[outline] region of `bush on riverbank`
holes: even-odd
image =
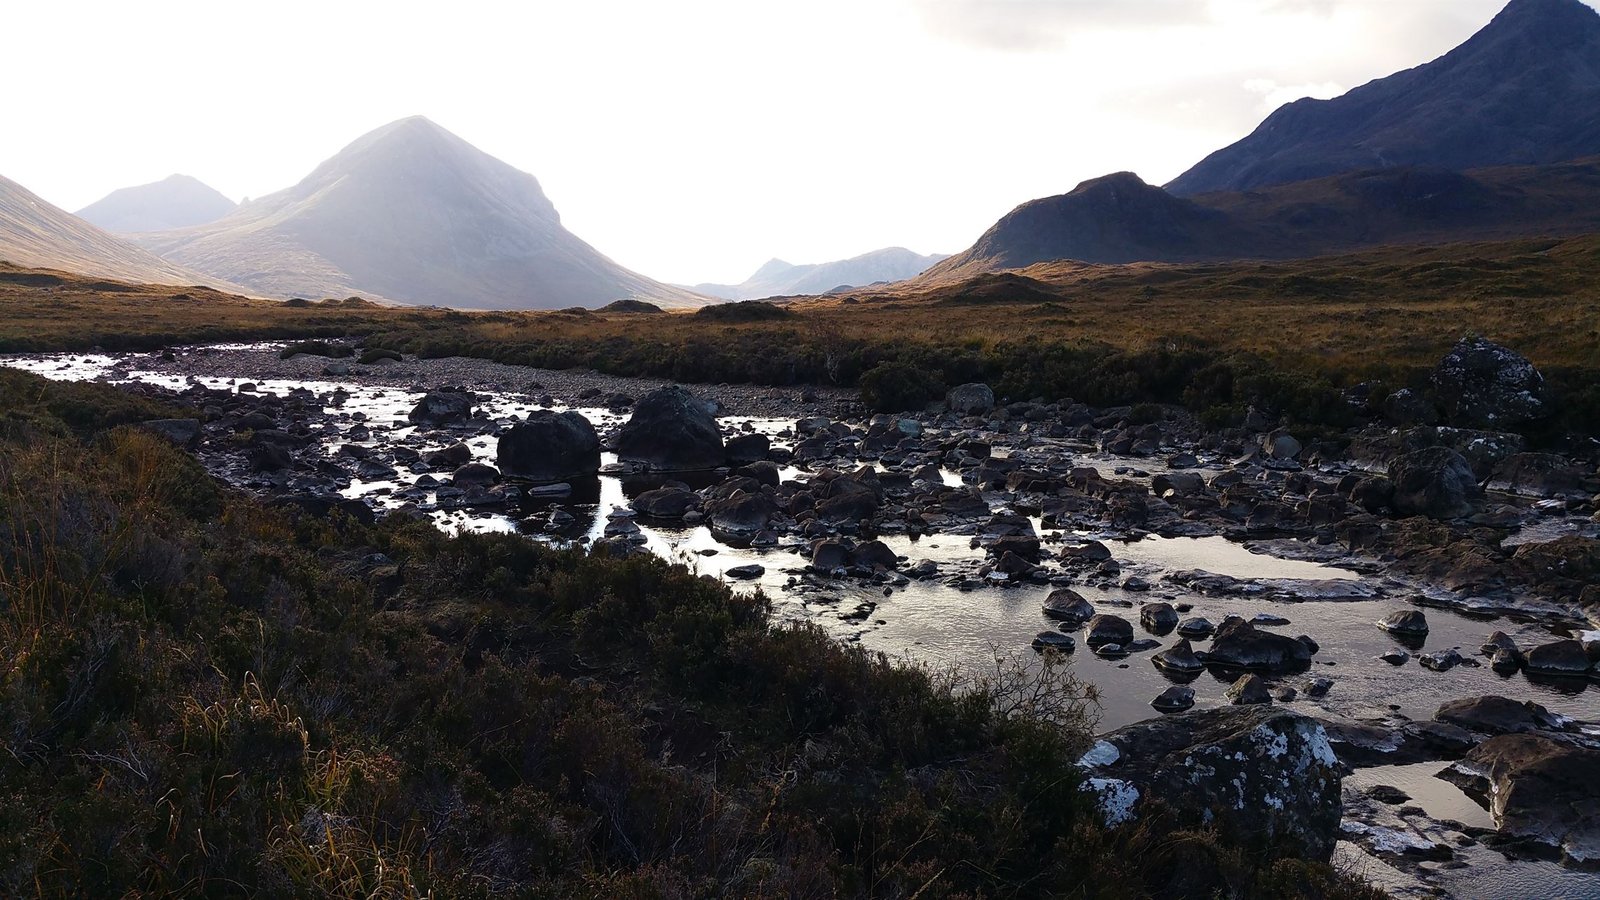
[[[0,895],[251,894],[266,896],[963,896],[1046,893],[1125,897],[1162,894],[1369,896],[1326,868],[1219,845],[1211,836],[1100,828],[1086,812],[1071,763],[1087,741],[1080,685],[1058,677],[1036,703],[1029,682],[1005,675],[961,683],[837,643],[815,627],[775,625],[765,603],[653,557],[618,560],[548,549],[513,535],[443,536],[428,523],[392,518],[373,528],[271,508],[214,483],[191,457],[128,420],[169,410],[103,386],[58,384],[5,372],[0,413],[0,728],[7,752],[0,761]]]

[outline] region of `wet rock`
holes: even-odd
[[[1304,684],[1303,689],[1307,697],[1315,699],[1324,697],[1330,692],[1334,684],[1331,679],[1324,677],[1317,677],[1311,679]]]
[[[499,478],[500,472],[492,466],[480,463],[469,463],[458,468],[452,473],[451,484],[458,487],[468,488],[473,487],[482,487],[494,484]]]
[[[767,528],[777,510],[775,502],[767,494],[753,493],[739,493],[734,496],[708,503],[703,510],[706,522],[713,530],[727,534],[743,536],[752,535]]]
[[[474,395],[462,392],[429,392],[422,397],[408,415],[408,419],[412,424],[428,426],[444,426],[462,424],[470,420],[474,409]]]
[[[1451,649],[1422,654],[1417,657],[1419,665],[1437,672],[1445,672],[1463,663],[1463,658],[1457,650]]]
[[[193,448],[198,442],[202,431],[200,420],[191,418],[176,418],[151,420],[141,423],[141,427],[152,432],[182,448]]]
[[[781,482],[781,471],[776,463],[766,460],[761,460],[734,469],[731,474],[738,476],[751,478],[761,484],[773,487],[777,487]]]
[[[1498,463],[1490,477],[1491,487],[1540,496],[1563,495],[1587,496],[1593,494],[1597,487],[1597,477],[1592,467],[1585,468],[1562,456],[1553,454],[1524,452],[1511,455]]]
[[[1459,453],[1447,447],[1431,447],[1399,457],[1389,466],[1389,477],[1394,489],[1392,505],[1397,514],[1449,519],[1470,515],[1474,510],[1472,500],[1482,494],[1469,462]]]
[[[1489,735],[1523,733],[1544,730],[1561,730],[1569,724],[1567,720],[1552,713],[1546,708],[1532,701],[1520,702],[1496,695],[1460,699],[1443,703],[1434,715],[1435,720]]]
[[[1281,686],[1270,690],[1272,699],[1281,703],[1289,703],[1295,701],[1298,697],[1298,693],[1297,689],[1291,686]]]
[[[574,410],[557,413],[546,410],[536,410],[500,435],[497,442],[496,463],[504,475],[541,483],[562,482],[597,476],[600,466],[600,442],[593,426],[586,417]]]
[[[1186,824],[1210,823],[1227,839],[1248,842],[1271,839],[1309,859],[1328,860],[1337,841],[1341,810],[1341,771],[1323,727],[1314,720],[1283,709],[1263,705],[1190,711],[1137,723],[1109,733],[1079,762],[1088,770],[1083,789],[1092,795],[1105,822],[1114,825],[1138,819],[1146,803],[1161,802]]]
[[[1396,649],[1392,649],[1385,652],[1377,658],[1391,665],[1397,666],[1402,665],[1409,661],[1411,657],[1410,653],[1404,650]]]
[[[1311,654],[1308,648],[1296,639],[1272,632],[1264,631],[1237,617],[1230,617],[1218,627],[1208,651],[1200,657],[1208,664],[1275,673],[1285,673],[1304,669],[1310,663]]]
[[[459,441],[445,448],[426,454],[422,460],[429,466],[440,469],[453,469],[472,461],[473,454],[471,448],[466,444]]]
[[[661,488],[645,492],[634,499],[633,507],[640,515],[655,519],[672,520],[682,519],[688,512],[700,510],[702,503],[701,497],[693,492],[679,487],[666,486]]]
[[[1065,548],[1061,551],[1060,556],[1063,561],[1070,562],[1097,563],[1107,561],[1112,558],[1111,552],[1106,545],[1098,541],[1089,541],[1082,544]]]
[[[1441,774],[1487,805],[1501,834],[1561,849],[1567,861],[1589,866],[1600,860],[1600,751],[1578,746],[1546,735],[1518,734],[1497,736],[1482,743]]]
[[[1216,630],[1215,625],[1204,617],[1194,616],[1182,620],[1177,627],[1177,633],[1187,638],[1202,639],[1210,637]]]
[[[1509,430],[1541,418],[1547,414],[1544,397],[1545,380],[1531,362],[1511,349],[1480,338],[1465,338],[1456,344],[1431,374],[1432,385],[1449,422],[1460,427]]]
[[[1055,620],[1074,622],[1084,622],[1096,616],[1095,608],[1077,592],[1067,588],[1060,588],[1051,592],[1044,602],[1042,609],[1045,616]]]
[[[1225,695],[1231,704],[1239,705],[1263,704],[1272,702],[1272,698],[1265,683],[1259,676],[1252,674],[1247,674],[1242,676],[1230,686]]]
[[[1150,702],[1152,707],[1164,713],[1171,713],[1180,712],[1192,708],[1195,702],[1195,692],[1193,688],[1181,685],[1172,685]]]
[[[1194,652],[1189,640],[1183,638],[1172,647],[1152,655],[1152,663],[1164,671],[1180,675],[1196,674],[1203,669],[1205,664]]]
[[[1032,648],[1037,651],[1049,650],[1064,654],[1073,652],[1075,645],[1074,639],[1070,636],[1057,631],[1042,631],[1035,636],[1032,642]]]
[[[812,547],[811,566],[818,571],[829,572],[847,568],[851,563],[851,550],[843,541],[828,539],[815,542]]]
[[[620,461],[640,464],[653,471],[685,471],[713,469],[725,464],[727,456],[720,430],[708,406],[682,386],[672,385],[650,392],[636,403],[629,419],[616,434],[616,449]]]
[[[742,580],[750,580],[759,578],[766,573],[766,568],[758,564],[747,564],[729,568],[725,570],[724,574],[731,578]]]
[[[770,439],[761,433],[740,434],[728,440],[725,445],[727,460],[734,465],[745,465],[765,460],[770,450]]]
[[[1100,614],[1090,619],[1087,626],[1086,642],[1092,647],[1109,643],[1125,645],[1131,642],[1134,636],[1133,626],[1126,620],[1116,615]]]
[[[1429,629],[1425,615],[1422,611],[1413,609],[1394,612],[1378,622],[1378,627],[1392,634],[1408,637],[1418,637],[1427,636]]]
[[[894,551],[881,541],[877,540],[871,540],[863,543],[856,547],[852,555],[852,562],[856,565],[864,568],[891,571],[897,568],[898,560]]]
[[[977,383],[969,383],[951,389],[947,394],[946,403],[951,412],[963,416],[982,415],[992,410],[995,403],[994,393],[988,385]]]
[[[1582,675],[1587,673],[1591,667],[1589,656],[1582,643],[1577,640],[1561,640],[1542,645],[1527,651],[1525,664],[1528,671],[1547,674],[1570,675]]]
[[[1156,602],[1143,605],[1140,609],[1140,622],[1145,629],[1156,635],[1165,635],[1173,631],[1179,623],[1179,618],[1178,614],[1171,604],[1163,602]]]
[[[1262,439],[1262,448],[1264,453],[1269,459],[1283,460],[1296,459],[1303,450],[1302,444],[1287,432],[1279,430],[1271,433]]]
[[[1514,674],[1521,669],[1523,662],[1521,655],[1513,650],[1498,649],[1492,654],[1490,664],[1493,671],[1501,675],[1509,675]]]

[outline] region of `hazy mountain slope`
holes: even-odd
[[[116,190],[100,200],[76,212],[77,216],[104,230],[115,233],[134,233],[159,231],[203,225],[221,218],[237,207],[233,201],[196,179],[185,175],[175,174],[158,182]]]
[[[1125,173],[1087,182],[1069,194],[1024,203],[990,228],[972,248],[930,269],[926,279],[958,278],[1059,260],[1094,263],[1177,262],[1302,258],[1388,244],[1437,243],[1600,231],[1600,157],[1552,166],[1488,168],[1460,173],[1428,168],[1400,168],[1340,175],[1245,192],[1226,192],[1181,199]]]
[[[0,176],[0,259],[23,267],[56,269],[98,277],[112,278],[142,283],[181,285],[208,285],[238,292],[239,287],[172,263],[106,232],[50,204],[11,180]]]
[[[356,140],[294,187],[247,203],[222,220],[195,228],[138,236],[141,243],[165,257],[276,296],[375,295],[399,302],[477,308],[528,308],[597,307],[618,299],[635,298],[672,306],[699,306],[707,300],[624,269],[563,228],[558,214],[535,178],[486,154],[424,118],[414,117],[386,125]]]
[[[881,282],[893,282],[915,277],[947,256],[941,254],[921,255],[902,247],[891,247],[863,254],[849,259],[817,264],[795,265],[776,259],[769,261],[744,282],[736,285],[702,284],[693,287],[696,292],[728,300],[760,299],[765,297],[821,294],[840,287],[869,285]]]
[[[1166,186],[1175,195],[1191,196],[1209,192],[1246,190],[1358,170],[1414,165],[1460,170],[1485,166],[1545,164],[1600,154],[1600,14],[1577,0],[1513,0],[1490,24],[1439,60],[1368,83],[1332,100],[1302,99],[1276,110],[1247,138],[1214,153]]]

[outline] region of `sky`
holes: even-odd
[[[1274,107],[1304,96],[1326,97],[1441,55],[1489,22],[1504,0],[618,0],[423,3],[346,0],[247,2],[11,0],[0,80],[7,88],[0,125],[0,173],[71,211],[117,188],[189,173],[237,200],[289,187],[360,134],[398,118],[422,114],[480,148],[538,177],[569,229],[620,263],[662,281],[740,282],[769,258],[818,263],[898,244],[924,253],[960,251],[1014,206],[1119,170],[1162,184],[1253,129]]]

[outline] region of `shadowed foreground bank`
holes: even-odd
[[[252,894],[264,896],[1013,896],[1370,896],[1321,865],[1272,858],[1271,848],[1224,846],[1210,833],[1168,830],[1149,818],[1138,829],[1104,830],[1086,807],[1072,763],[1085,746],[1091,710],[1071,679],[941,678],[831,641],[815,628],[774,625],[764,604],[650,556],[620,560],[547,550],[514,535],[446,537],[426,523],[391,519],[373,527],[289,505],[271,508],[213,482],[188,455],[130,423],[174,413],[159,403],[108,389],[0,371],[0,723],[6,752],[0,755],[0,894]]]

